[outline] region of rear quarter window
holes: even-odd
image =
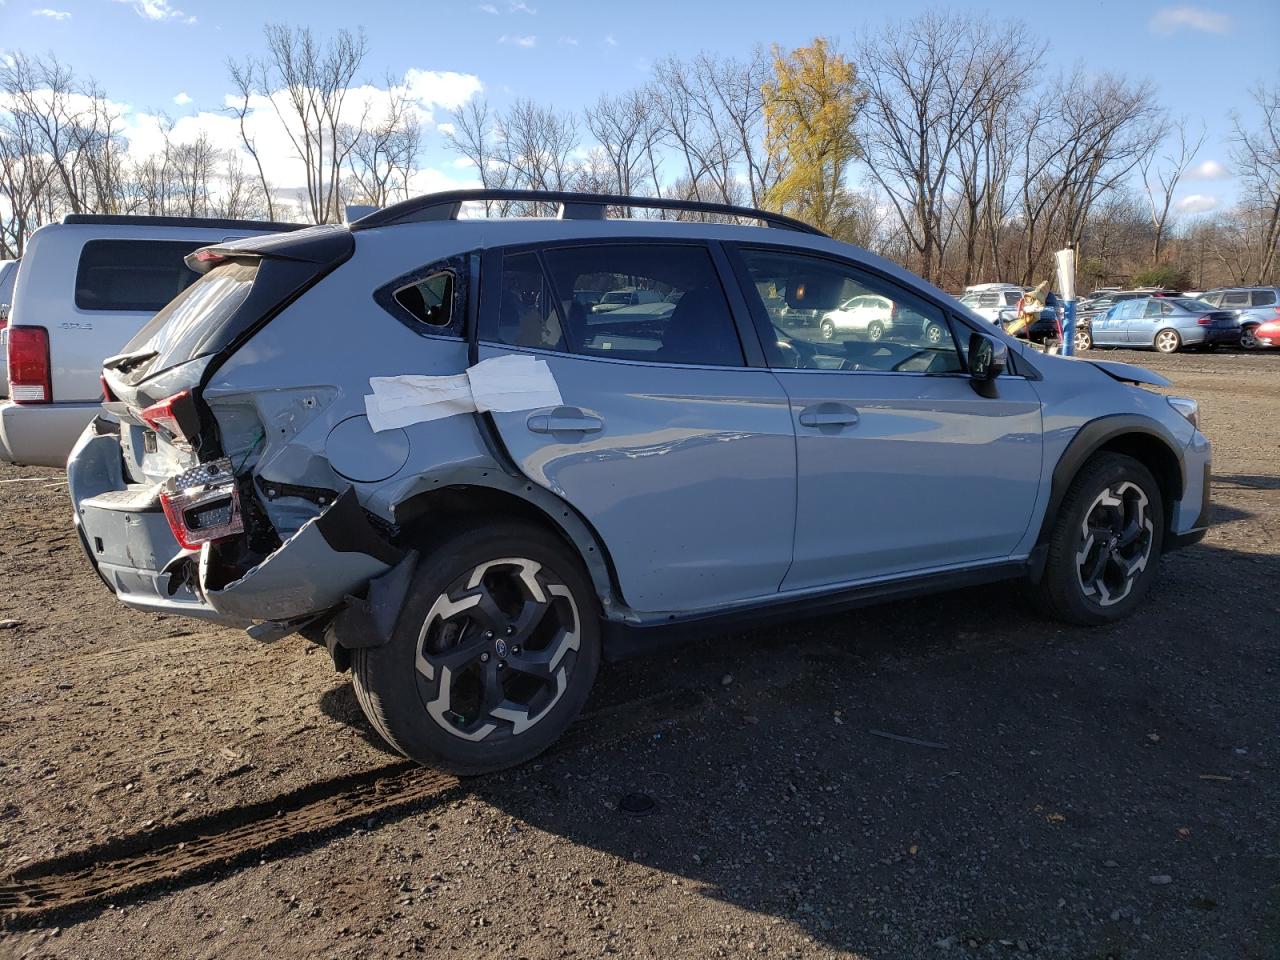
[[[197,279],[198,275],[186,266],[184,258],[199,247],[207,245],[207,241],[92,240],[85,243],[78,263],[75,288],[75,306],[84,311],[112,311],[157,312]]]

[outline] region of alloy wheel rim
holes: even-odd
[[[868,335],[870,340],[877,341],[881,339],[883,335],[883,327],[878,323],[872,323],[868,328]]]
[[[551,570],[533,560],[513,557],[484,562],[451,583],[435,601],[420,628],[415,665],[420,678],[425,679],[433,696],[426,704],[427,713],[447,732],[462,739],[479,742],[497,733],[519,736],[544,719],[563,695],[578,658],[581,620],[571,591]]]
[[[1253,327],[1247,327],[1242,331],[1241,338],[1241,346],[1246,349],[1254,349],[1257,345],[1257,339],[1255,331]]]
[[[1157,340],[1157,345],[1160,350],[1164,352],[1172,352],[1176,349],[1178,341],[1176,335],[1170,332],[1166,332],[1158,335]]]
[[[1120,602],[1130,594],[1138,578],[1148,565],[1154,540],[1154,525],[1149,512],[1149,499],[1141,487],[1130,481],[1123,481],[1101,490],[1086,513],[1081,525],[1080,545],[1076,555],[1076,576],[1083,594],[1104,607]]]
[[[931,324],[926,331],[926,337],[928,342],[932,344],[940,343],[942,339],[942,331],[940,327]]]
[[[821,328],[821,332],[824,339],[833,339],[834,335],[834,325],[829,321],[824,321]]]
[[[1091,338],[1087,333],[1081,332],[1075,333],[1075,341],[1074,345],[1077,350],[1086,350],[1090,349],[1092,343]]]

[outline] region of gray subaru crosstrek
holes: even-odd
[[[576,194],[464,191],[409,200],[354,222],[208,246],[188,259],[201,276],[103,366],[104,412],[81,438],[67,465],[76,525],[88,556],[107,585],[130,607],[239,625],[263,641],[300,632],[349,668],[369,722],[405,756],[470,774],[526,761],[550,745],[583,707],[601,660],[645,650],[676,631],[703,631],[991,581],[1021,577],[1047,613],[1074,624],[1105,624],[1134,612],[1152,585],[1161,553],[1203,537],[1209,511],[1210,444],[1197,428],[1197,404],[1149,391],[1166,380],[1132,365],[1047,356],[1007,336],[945,294],[891,263],[774,213],[709,204]],[[873,340],[853,329],[828,338],[783,316],[829,311],[857,296],[875,296],[926,320]],[[460,219],[467,201],[510,199],[534,217]],[[578,291],[647,291],[630,304],[595,312]],[[720,222],[610,216],[646,208]]]

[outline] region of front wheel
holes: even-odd
[[[1161,492],[1151,472],[1137,460],[1122,454],[1102,453],[1089,460],[1069,486],[1050,533],[1046,563],[1040,582],[1035,586],[1035,599],[1042,610],[1054,618],[1081,625],[1095,625],[1113,622],[1131,614],[1152,586],[1163,540],[1164,516]]]
[[[410,759],[466,775],[489,772],[522,763],[541,753],[561,735],[586,703],[600,660],[598,603],[588,577],[575,556],[558,537],[530,524],[510,522],[469,529],[436,546],[421,562],[390,641],[384,646],[353,651],[353,681],[357,697],[369,721],[387,742]]]
[[[835,327],[833,322],[829,319],[824,319],[821,324],[820,330],[822,338],[826,340],[832,340],[835,336]]]
[[[1090,331],[1086,329],[1077,329],[1074,336],[1074,348],[1076,352],[1086,351],[1092,348],[1093,344],[1092,336]]]
[[[944,330],[938,323],[929,322],[925,329],[925,340],[930,345],[936,345],[942,342],[944,335]]]
[[[1259,345],[1256,333],[1257,325],[1254,324],[1243,327],[1241,333],[1240,346],[1247,350],[1257,349]]]
[[[1158,351],[1165,354],[1173,354],[1180,348],[1182,343],[1180,335],[1175,330],[1166,328],[1158,332],[1155,336],[1153,342],[1154,348]]]

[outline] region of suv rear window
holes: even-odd
[[[85,243],[80,255],[75,286],[75,304],[78,309],[89,311],[158,311],[199,276],[185,265],[184,257],[208,242],[136,240],[92,240]]]
[[[1270,305],[1276,303],[1276,296],[1275,291],[1269,290],[1254,290],[1251,295],[1251,302],[1253,306],[1257,306]]]

